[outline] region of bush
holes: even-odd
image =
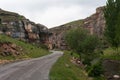
[[[46,45],[42,44],[40,44],[40,46],[43,50],[44,49],[48,50],[48,47]]]
[[[98,49],[93,52],[84,54],[82,57],[83,57],[83,61],[82,59],[83,63],[84,64],[88,66],[90,66],[98,61],[99,61],[101,55],[103,55],[103,53],[101,49]]]
[[[99,41],[98,37],[97,37],[94,35],[92,35],[88,34],[87,30],[86,30],[82,28],[76,28],[78,29],[73,29],[67,32],[67,33],[65,37],[66,42],[71,49],[75,51],[75,52],[79,54],[80,57],[82,57],[82,55],[86,55],[90,53],[91,53],[90,55],[95,55],[93,54],[92,53],[94,53],[95,49],[99,46]]]
[[[48,50],[48,49],[47,45],[40,43],[36,43],[32,45],[39,47],[37,48],[41,48],[47,50]]]
[[[102,66],[101,62],[99,62],[97,63],[92,66],[90,67],[92,68],[88,68],[91,70],[88,71],[88,75],[92,77],[98,77],[102,75],[104,71]]]

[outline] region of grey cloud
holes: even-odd
[[[1,0],[0,3],[0,7],[4,9],[12,11],[17,12],[25,16],[31,20],[37,22],[44,23],[42,24],[49,26],[47,27],[54,26],[65,23],[66,22],[72,21],[76,19],[84,18],[90,15],[95,12],[96,7],[100,6],[105,5],[105,1],[107,0]],[[55,17],[57,16],[62,16],[60,17]]]

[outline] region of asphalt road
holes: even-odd
[[[52,66],[61,55],[62,57],[63,52],[57,51],[53,51],[53,54],[52,54],[38,58],[34,59],[27,60],[13,63],[11,63],[4,65],[0,65],[0,80],[49,80],[49,72]]]

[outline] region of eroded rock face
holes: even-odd
[[[23,16],[20,15],[16,13],[5,11],[1,9],[0,10],[0,34],[5,34],[14,38],[18,38],[25,41],[36,43],[41,43],[43,42],[42,40],[44,39],[44,42],[47,40],[48,39],[43,37],[45,37],[49,35],[49,33],[47,27],[43,25],[39,24],[37,24],[27,19]]]
[[[49,41],[52,47],[53,48],[64,49],[68,48],[65,42],[64,37],[67,31],[74,28],[82,27],[86,29],[91,33],[89,34],[95,34],[99,36],[100,37],[104,36],[103,35],[104,30],[105,26],[105,22],[103,10],[104,10],[104,7],[100,7],[96,9],[96,13],[95,13],[89,17],[86,18],[81,20],[76,21],[63,25],[53,28],[50,29],[50,30],[53,34],[53,35],[49,37]]]
[[[96,13],[92,15],[91,16],[86,18],[87,19],[82,20],[84,21],[83,26],[83,28],[88,29],[90,32],[90,34],[95,34],[99,36],[100,37],[102,37],[104,31],[105,25],[104,12],[103,14],[104,7],[100,7],[96,9]]]
[[[55,48],[58,49],[64,49],[68,48],[68,47],[65,43],[64,37],[67,31],[74,28],[82,27],[88,30],[89,30],[90,34],[95,34],[99,36],[100,37],[102,37],[105,25],[104,15],[103,13],[104,7],[100,7],[96,9],[96,13],[85,19],[83,19],[71,22],[72,23],[68,23],[54,28],[49,29],[49,30],[43,25],[39,24],[35,24],[35,23],[16,13],[5,11],[1,9],[0,10],[0,34],[5,34],[10,36],[14,38],[19,38],[19,39],[35,43],[43,43],[47,45],[51,49]]]

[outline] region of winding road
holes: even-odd
[[[57,51],[52,51],[53,53],[49,55],[38,58],[28,60],[17,62],[11,63],[4,65],[0,65],[0,80],[49,80],[49,72],[52,66],[61,55],[62,57],[63,52]]]

